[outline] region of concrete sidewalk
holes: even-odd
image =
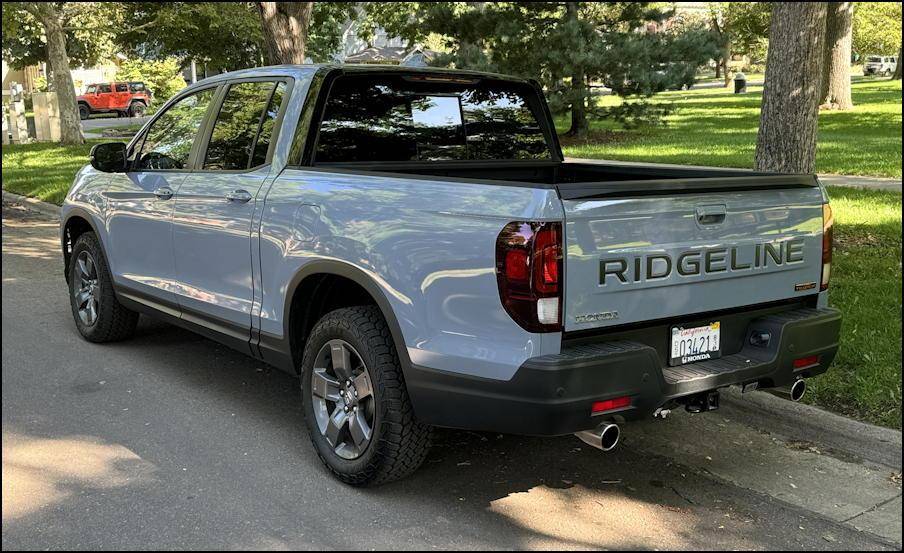
[[[824,174],[817,175],[821,182],[828,186],[839,186],[902,193],[902,179]],[[690,165],[668,164],[614,160],[576,158],[566,157],[566,161],[586,163],[614,164],[634,167],[651,166],[669,169],[679,168],[708,170],[716,167]],[[751,169],[737,168],[746,171]]]

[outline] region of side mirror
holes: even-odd
[[[112,173],[125,172],[127,167],[126,144],[122,142],[111,142],[94,145],[90,152],[90,165],[99,171]]]

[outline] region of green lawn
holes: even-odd
[[[897,428],[901,428],[901,335],[902,279],[901,266],[902,200],[900,194],[831,187],[830,191],[836,216],[836,246],[833,276],[830,292],[831,302],[844,312],[844,326],[841,350],[832,369],[828,373],[813,380],[807,400],[836,411],[875,423]],[[86,162],[91,143],[70,148],[47,144],[2,147],[2,177],[4,189],[59,204],[63,199],[76,171]]]
[[[835,411],[886,426],[901,428],[902,416],[902,319],[902,195],[893,193],[832,187],[829,191],[835,216],[835,248],[833,256],[833,274],[830,286],[830,303],[842,310],[844,318],[840,351],[830,371],[812,380],[807,400]]]
[[[577,141],[563,136],[563,148],[567,156],[588,158],[752,168],[758,126],[761,87],[753,87],[747,95],[736,95],[725,89],[709,89],[669,92],[658,95],[655,101],[672,103],[674,110],[666,119],[664,126],[627,131],[619,129],[609,121],[592,121],[589,138]],[[827,173],[901,178],[902,158],[902,81],[874,80],[857,80],[851,87],[856,109],[847,112],[829,111],[820,114],[819,137],[816,165],[817,172]],[[561,132],[569,126],[564,118],[559,118],[556,124]],[[604,103],[618,102],[617,98],[606,96],[599,100]]]

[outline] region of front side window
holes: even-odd
[[[98,89],[100,93],[110,93],[111,91],[111,86],[108,84],[103,84],[99,85]]]
[[[141,152],[137,159],[136,170],[177,170],[186,168],[193,143],[213,97],[215,88],[208,88],[185,97],[171,106],[153,122],[146,134]]]
[[[542,113],[534,91],[526,84],[488,79],[471,81],[363,75],[339,77],[332,86],[325,107],[315,154],[315,162],[375,162],[477,160],[529,160],[550,159],[551,152],[540,124]]]
[[[97,90],[97,86],[95,85],[91,85],[87,88],[86,93],[87,94],[95,94]]]
[[[245,82],[230,85],[217,117],[209,142],[203,167],[209,170],[243,170],[249,168],[255,148],[255,143],[263,118],[266,114],[276,82]]]

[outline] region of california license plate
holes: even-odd
[[[672,327],[671,332],[670,357],[669,365],[673,366],[700,361],[714,359],[721,356],[720,339],[720,322],[716,321],[704,326],[684,328],[680,326]]]

